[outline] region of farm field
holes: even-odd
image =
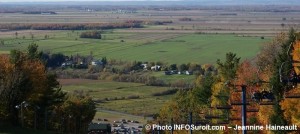
[[[182,81],[192,84],[195,80],[196,76],[194,75],[181,75],[177,74],[171,75],[165,75],[165,73],[164,72],[160,72],[150,71],[144,74],[147,75],[148,75],[156,77],[166,82],[167,83],[175,82],[178,81]]]
[[[62,89],[70,93],[75,90],[79,91],[81,90],[87,92],[95,101],[104,100],[108,100],[97,103],[97,108],[101,110],[108,110],[135,115],[144,116],[148,116],[157,113],[163,104],[170,99],[173,95],[157,96],[153,96],[152,94],[168,90],[168,87],[162,87],[146,86],[143,84],[136,83],[114,82],[94,80],[66,79],[60,79],[60,83],[62,84]],[[138,96],[138,99],[127,99],[133,96]]]
[[[287,29],[291,26],[299,26],[297,22],[300,20],[298,12],[261,12],[259,8],[265,9],[259,6],[257,11],[249,10],[251,11],[241,11],[237,7],[230,9],[223,8],[219,9],[215,8],[201,8],[190,10],[173,10],[175,11],[161,10],[146,9],[140,8],[129,13],[122,12],[122,8],[117,7],[107,11],[93,11],[70,9],[53,9],[57,14],[50,15],[32,14],[12,13],[0,14],[1,19],[0,24],[13,23],[17,22],[20,23],[120,23],[129,20],[143,20],[147,22],[154,21],[171,21],[174,23],[158,27],[154,27],[154,29],[167,29],[165,28],[183,29],[189,31],[206,30],[204,31],[232,33],[234,31],[238,33],[242,31],[256,34],[261,33],[260,35],[274,35],[274,33]],[[190,21],[179,21],[179,18],[187,17],[193,19]],[[90,7],[93,8],[100,8],[98,7]],[[284,23],[284,26],[280,25]]]
[[[243,59],[251,59],[256,55],[263,43],[267,42],[271,39],[268,36],[263,39],[260,37],[245,37],[232,34],[206,34],[184,33],[150,33],[145,30],[145,32],[141,31],[136,33],[132,32],[125,32],[122,30],[110,30],[104,32],[102,35],[103,39],[99,40],[95,39],[83,39],[78,37],[82,31],[63,31],[40,33],[34,34],[34,30],[30,35],[28,32],[23,32],[23,35],[18,35],[18,40],[12,32],[10,37],[5,36],[0,38],[0,40],[4,41],[4,45],[0,45],[0,53],[7,53],[13,49],[18,49],[25,50],[30,43],[34,42],[39,45],[40,50],[53,53],[62,53],[68,55],[74,55],[78,54],[83,55],[88,55],[92,53],[94,57],[98,58],[105,57],[109,59],[113,59],[127,61],[132,61],[155,62],[159,61],[172,64],[174,63],[178,64],[190,62],[204,64],[209,63],[214,64],[217,59],[224,57],[225,53],[230,52],[236,53]],[[50,38],[44,38],[46,34]],[[31,34],[33,34],[34,38],[31,38]]]
[[[107,119],[112,125],[114,122],[114,121],[118,120],[118,121],[122,119],[127,119],[134,120],[138,121],[143,124],[146,123],[146,122],[148,118],[146,118],[142,116],[137,116],[124,113],[110,111],[98,109],[97,108],[98,112],[97,110],[96,114],[94,118],[94,121],[97,122],[99,118],[100,119]]]
[[[4,41],[5,45],[0,45],[0,53],[7,53],[12,49],[25,49],[32,40],[38,44],[42,50],[54,53],[60,52],[69,55],[74,55],[78,54],[87,55],[93,53],[93,57],[100,58],[105,56],[109,59],[132,61],[155,62],[159,61],[166,62],[170,64],[174,63],[178,64],[192,62],[203,64],[209,63],[214,64],[216,59],[224,57],[224,53],[233,52],[244,59],[251,59],[259,50],[261,44],[269,41],[271,37],[281,32],[286,31],[291,27],[299,28],[300,15],[296,12],[271,12],[273,7],[245,7],[245,11],[241,10],[237,7],[226,7],[222,8],[216,7],[212,8],[204,7],[195,8],[192,10],[164,10],[163,6],[160,10],[139,7],[124,9],[117,7],[105,11],[97,10],[101,7],[90,6],[90,10],[85,9],[67,8],[53,8],[53,11],[57,13],[52,15],[38,14],[6,13],[0,14],[1,18],[0,25],[9,24],[13,22],[17,22],[23,24],[36,24],[59,23],[63,24],[82,23],[95,23],[116,24],[134,20],[143,21],[144,28],[117,29],[104,31],[101,40],[79,38],[81,31],[64,31],[42,30],[6,31],[0,31],[0,40]],[[161,25],[149,24],[156,21],[170,21],[173,22]],[[189,21],[181,21],[182,17],[190,19]],[[45,35],[50,36],[45,40]],[[17,39],[15,33],[19,33]],[[263,11],[267,8],[271,10]],[[261,37],[265,38],[263,41]]]

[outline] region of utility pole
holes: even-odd
[[[24,113],[23,109],[24,105],[26,102],[24,102],[26,101],[22,102],[20,106],[21,106],[20,111],[21,109],[21,123],[23,129],[24,126]]]
[[[241,88],[242,86],[242,97],[241,95],[242,99],[242,126],[245,127],[246,126],[247,118],[247,113],[246,115],[247,110],[247,106],[246,93],[246,85],[242,85]],[[248,131],[244,130],[243,129],[242,134],[247,134],[247,132]]]
[[[173,118],[171,118],[171,123],[172,129],[171,130],[171,134],[173,134],[174,129]]]
[[[191,127],[192,123],[192,112],[189,112],[189,126]],[[192,130],[190,127],[189,134],[192,134]]]
[[[47,123],[48,121],[47,122],[48,118],[47,120],[48,116],[48,112],[46,107],[45,109],[45,116],[44,129],[47,130]]]

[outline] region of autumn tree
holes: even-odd
[[[278,56],[281,51],[281,44],[283,44],[286,40],[286,33],[281,33],[275,36],[273,40],[269,42],[264,44],[261,49],[257,56],[256,57],[256,64],[261,71],[260,73],[263,73],[267,75],[267,77],[271,76],[275,66],[275,62],[274,62]]]
[[[7,125],[11,124],[16,125],[20,124],[22,119],[22,126],[31,127],[36,123],[38,129],[44,128],[47,129],[58,130],[57,124],[62,124],[60,120],[53,120],[61,118],[54,112],[57,107],[65,107],[65,110],[68,111],[68,116],[73,114],[74,119],[76,116],[76,126],[75,124],[76,131],[81,133],[85,131],[83,128],[87,128],[87,123],[91,121],[95,113],[95,105],[91,98],[83,95],[85,94],[74,94],[75,98],[69,96],[66,102],[66,93],[62,92],[61,87],[57,79],[56,75],[48,73],[45,67],[45,63],[40,58],[40,53],[36,44],[31,44],[28,48],[28,52],[24,52],[17,50],[12,50],[9,56],[7,55],[0,55],[0,121],[5,123]],[[24,116],[20,117],[19,116],[20,109],[26,117],[26,119],[23,123]],[[19,109],[15,108],[21,104],[25,104],[27,106]],[[81,109],[81,113],[75,113],[79,110]],[[35,115],[40,115],[34,119]],[[72,131],[75,129],[70,129],[68,131]],[[52,116],[48,117],[51,112]]]
[[[280,76],[288,76],[290,72],[290,71],[293,67],[292,66],[292,57],[290,56],[291,46],[295,40],[295,33],[294,29],[291,29],[289,32],[288,38],[281,46],[281,50],[277,58],[275,59],[274,64],[274,69],[272,77],[270,79],[270,85],[272,85],[272,92],[273,92],[276,99],[277,100],[274,106],[274,112],[271,116],[270,120],[271,124],[275,125],[287,125],[287,122],[284,117],[284,112],[281,107],[279,103],[279,99],[280,101],[283,97],[286,87],[288,86],[287,83],[284,83],[280,82]],[[276,134],[287,133],[284,131],[275,131]],[[281,74],[280,75],[278,70],[282,70],[279,72],[283,74]]]
[[[66,101],[65,100],[63,104],[57,106],[52,110],[59,116],[57,116],[51,120],[54,122],[58,122],[57,123],[60,127],[62,132],[68,132],[76,134],[82,133],[86,133],[88,125],[94,117],[96,113],[96,109],[95,104],[91,97],[89,95],[82,91],[77,91],[77,90],[72,93],[68,95]],[[63,122],[65,123],[61,123],[62,119],[64,119]]]

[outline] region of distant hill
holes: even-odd
[[[300,5],[300,0],[127,0],[129,1],[123,0],[119,0],[121,1],[115,0],[111,1],[107,0],[97,1],[98,0],[93,1],[75,0],[64,0],[69,2],[54,2],[51,0],[48,1],[52,1],[52,2],[16,2],[19,4],[55,4],[60,3],[58,4],[73,5],[83,5],[81,4],[88,5],[90,4],[95,5]],[[15,4],[15,2],[11,1],[12,2],[4,2],[10,4]],[[72,2],[69,1],[74,1]]]

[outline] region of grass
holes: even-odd
[[[126,119],[135,120],[140,122],[144,124],[147,121],[146,118],[135,116],[131,116],[126,114],[116,113],[112,113],[100,111],[99,111],[97,112],[96,113],[96,114],[94,118],[95,119],[94,122],[98,122],[97,120],[98,118],[103,119],[108,119],[108,122],[113,123],[113,121],[124,119]]]
[[[80,31],[70,32],[72,31],[57,31],[59,32],[47,34],[51,37],[48,39],[44,39],[44,35],[48,33],[35,35],[34,41],[39,45],[41,50],[53,52],[59,52],[68,55],[74,55],[79,54],[84,55],[88,55],[92,52],[97,59],[105,56],[110,59],[114,59],[128,61],[145,61],[152,62],[160,61],[172,64],[174,63],[178,64],[191,62],[203,64],[210,63],[214,64],[218,58],[223,58],[227,52],[233,52],[244,59],[249,59],[254,57],[258,52],[262,43],[269,41],[269,37],[263,40],[258,37],[241,37],[230,34],[185,34],[163,33],[142,33],[144,32],[138,33],[114,32],[110,31],[103,33],[103,40],[91,39],[83,39],[79,38]],[[0,39],[5,41],[5,45],[0,45],[0,53],[6,53],[13,49],[19,49],[24,50],[32,41],[28,35],[25,39],[15,39],[15,37],[8,37]]]
[[[258,53],[260,46],[266,40],[262,40],[257,37],[237,37],[233,35],[203,35],[191,34],[185,36],[167,40],[159,41],[138,47],[133,48],[128,51],[124,51],[121,53],[127,53],[126,59],[133,60],[137,57],[134,55],[138,55],[139,59],[143,61],[155,61],[159,60],[171,63],[185,63],[189,62],[200,63],[204,64],[207,63],[215,63],[218,58],[223,58],[227,52],[233,52],[244,59],[248,58],[252,58]]]
[[[175,82],[181,80],[185,82],[192,83],[193,83],[195,79],[195,75],[181,75],[177,74],[171,75],[164,75],[166,74],[162,71],[158,72],[148,72],[147,75],[154,76],[160,79],[165,81],[166,83],[170,83]]]
[[[87,82],[78,84],[74,83],[74,84],[63,85],[62,89],[66,91],[71,92],[75,90],[82,90],[88,92],[90,96],[97,100],[98,99],[102,100],[106,98],[110,100],[97,104],[97,108],[103,109],[121,112],[136,115],[150,115],[159,112],[159,110],[165,102],[169,100],[173,96],[171,95],[154,97],[152,94],[158,92],[164,91],[169,89],[166,87],[162,87],[146,86],[142,84],[136,83],[111,82],[110,82],[102,81],[96,81],[92,82]],[[138,99],[128,99],[128,97],[134,95],[141,97]]]

